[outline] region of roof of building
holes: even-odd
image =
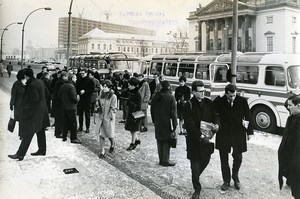
[[[107,33],[103,31],[98,28],[94,28],[94,29],[88,32],[78,39],[80,40],[88,38],[104,38],[109,39],[107,38],[118,39],[139,40],[150,41],[162,41],[175,42],[175,38],[171,35],[165,35],[149,36],[143,35],[127,34],[123,34]]]

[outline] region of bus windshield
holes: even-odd
[[[228,82],[227,78],[228,66],[226,65],[221,65],[217,64],[219,65],[211,65],[211,80],[214,82],[222,83],[224,82]]]
[[[295,89],[296,88],[300,88],[300,67],[299,65],[297,66],[290,66],[287,71],[288,79],[288,83],[290,87]]]

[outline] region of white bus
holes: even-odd
[[[275,132],[277,127],[285,127],[286,121],[289,113],[284,106],[286,99],[294,93],[298,93],[300,85],[300,54],[285,54],[263,53],[245,53],[237,56],[236,80],[240,95],[247,97],[253,120],[255,129],[267,132]],[[216,84],[226,82],[230,74],[231,60],[231,56],[227,54],[228,55],[220,55],[215,62],[211,64],[211,68],[214,69],[215,77],[212,81]],[[228,77],[224,77],[226,73]]]
[[[255,129],[267,132],[274,132],[277,127],[285,127],[286,120],[289,114],[284,105],[285,100],[291,95],[299,91],[300,83],[300,55],[294,54],[253,53],[239,53],[237,57],[237,85],[240,95],[247,98],[252,115]],[[172,87],[176,87],[179,85],[178,80],[180,76],[184,75],[187,79],[188,86],[195,80],[200,80],[204,82],[206,90],[205,95],[213,99],[217,96],[223,94],[225,86],[229,83],[231,71],[231,54],[214,55],[201,53],[203,54],[189,54],[157,55],[153,56],[144,73],[151,79],[154,73],[164,75],[165,79],[171,82]]]
[[[150,61],[147,65],[147,69],[143,71],[145,75],[151,80],[153,74],[157,74],[162,75],[171,83],[173,90],[179,85],[179,77],[184,76],[187,78],[187,84],[189,85],[195,80],[202,80],[205,85],[206,91],[205,95],[213,98],[214,93],[211,92],[212,75],[211,71],[210,64],[215,61],[218,56],[219,55],[200,53],[198,54],[172,54],[164,55],[162,54],[154,55]],[[225,83],[221,84],[218,84],[218,88],[222,89],[227,84]],[[213,90],[215,91],[218,89],[216,88]]]

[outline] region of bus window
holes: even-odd
[[[285,86],[285,78],[284,69],[282,67],[276,66],[268,66],[267,68],[266,66],[265,83],[266,85],[277,86]]]
[[[205,80],[209,80],[209,65],[207,64],[197,64],[196,67],[196,71],[195,78],[198,79]]]
[[[176,76],[177,64],[178,63],[166,63],[164,68],[163,73],[165,76]]]
[[[237,66],[237,72],[236,70],[237,77],[236,81],[238,82],[236,83],[245,83],[256,84],[258,80],[258,66]]]
[[[194,64],[192,64],[180,63],[179,67],[178,74],[179,77],[184,76],[187,78],[193,78],[194,74]]]
[[[290,87],[293,88],[299,88],[300,86],[300,66],[293,66],[289,67],[287,71],[288,77],[288,82]]]
[[[152,75],[156,73],[159,74],[161,74],[162,68],[162,63],[157,63],[153,62],[152,64],[151,62],[150,70],[150,74],[152,74]]]
[[[211,74],[214,74],[214,82],[228,82],[227,78],[226,74],[227,76],[227,72],[228,70],[226,65],[215,65],[213,69],[214,69],[213,73]]]

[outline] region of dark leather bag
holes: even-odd
[[[16,120],[12,118],[10,118],[8,124],[8,128],[7,126],[8,131],[13,132],[15,127]]]

